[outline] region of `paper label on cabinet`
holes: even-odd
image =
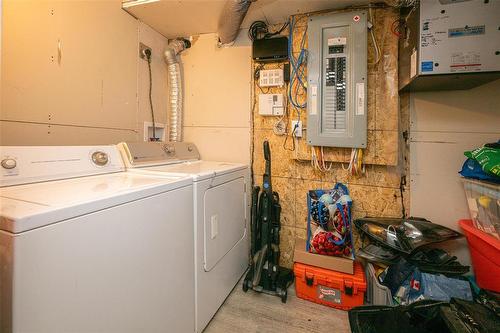
[[[365,87],[364,83],[357,83],[356,86],[356,115],[364,115],[365,113]]]
[[[417,73],[417,53],[415,49],[411,55],[410,64],[410,78],[413,78]]]
[[[309,108],[309,114],[312,115],[317,115],[317,86],[315,85],[311,85],[311,104]]]
[[[337,37],[333,38],[329,38],[327,42],[328,42],[328,46],[345,45],[347,44],[347,37]]]

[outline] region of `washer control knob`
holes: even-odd
[[[15,159],[11,158],[6,158],[1,161],[1,166],[5,169],[14,169],[17,165],[17,163]]]
[[[166,145],[165,144],[164,149],[167,154],[174,154],[175,152],[175,148],[174,146]]]
[[[92,159],[93,163],[99,166],[103,166],[107,164],[109,161],[109,159],[107,153],[101,151],[97,151],[92,154]]]

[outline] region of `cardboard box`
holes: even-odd
[[[349,259],[338,257],[321,255],[307,252],[306,249],[306,241],[302,239],[296,239],[295,245],[294,258],[294,262],[297,262],[322,268],[332,270],[349,274],[354,274],[354,261]]]

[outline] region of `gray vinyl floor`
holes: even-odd
[[[320,305],[300,299],[296,297],[293,284],[289,289],[287,304],[282,304],[280,297],[257,293],[249,289],[248,293],[243,293],[240,282],[235,288],[203,333],[244,333],[248,332],[263,333],[279,333],[283,332],[292,333],[330,332],[341,333],[350,333],[347,312]]]

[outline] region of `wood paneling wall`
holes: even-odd
[[[150,121],[149,102],[147,94],[149,83],[147,63],[138,57],[138,43],[142,41],[153,48],[153,92],[156,118],[157,122],[166,122],[167,85],[166,68],[163,58],[163,52],[167,39],[138,21],[121,9],[121,1],[25,1],[5,0],[3,5],[2,54],[2,87],[0,109],[0,145],[34,145],[103,144],[114,143],[125,140],[142,140],[143,121]]]

